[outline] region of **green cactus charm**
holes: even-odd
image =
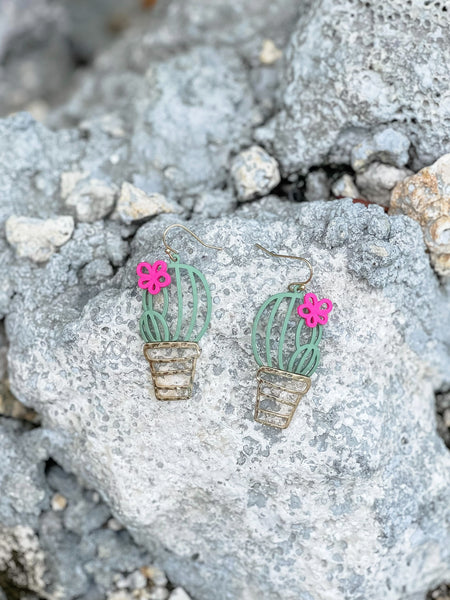
[[[254,320],[252,331],[252,347],[255,359],[260,368],[257,373],[257,397],[254,417],[257,422],[281,429],[287,428],[303,395],[309,390],[311,383],[310,377],[317,369],[320,359],[319,344],[322,338],[323,326],[328,320],[328,314],[332,309],[332,302],[327,299],[318,300],[314,294],[304,292],[305,285],[312,279],[312,268],[308,261],[299,257],[281,255],[270,252],[258,244],[257,246],[274,257],[293,258],[306,262],[310,269],[310,276],[306,281],[291,283],[288,287],[289,291],[275,294],[267,299],[260,308]]]
[[[211,320],[212,304],[210,289],[204,275],[193,266],[181,263],[177,252],[167,245],[165,237],[170,228],[179,227],[189,232],[202,244],[210,248],[221,249],[204,243],[198,237],[185,227],[179,224],[170,226],[164,233],[163,240],[171,262],[157,261],[153,264],[145,262],[139,263],[136,270],[139,278],[138,285],[143,291],[142,300],[143,312],[139,322],[140,333],[145,343],[143,349],[145,357],[149,363],[157,400],[179,400],[191,398],[197,360],[201,352],[198,343],[207,330]]]

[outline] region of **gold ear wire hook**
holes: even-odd
[[[181,224],[173,224],[166,228],[163,234],[163,241],[165,248],[165,252],[167,253],[171,260],[174,260],[174,257],[178,255],[178,252],[169,245],[166,240],[166,237],[169,230],[177,227],[181,228],[186,231],[190,234],[201,244],[206,247],[211,248],[217,250],[223,250],[223,248],[208,244],[204,242],[195,234],[188,228]]]
[[[306,263],[309,269],[310,273],[309,277],[305,281],[299,282],[294,282],[290,283],[288,287],[289,291],[293,292],[299,288],[303,290],[305,287],[311,280],[313,276],[313,270],[311,265],[309,261],[305,258],[292,255],[277,254],[265,248],[256,242],[255,246],[274,258],[282,258],[293,259],[297,260],[302,261]]]

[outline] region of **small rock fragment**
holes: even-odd
[[[131,593],[124,590],[118,590],[120,591],[115,591],[107,595],[107,600],[134,600],[134,599]]]
[[[277,161],[268,154],[262,147],[254,145],[237,155],[232,162],[231,171],[238,197],[242,201],[247,201],[257,197],[268,194],[280,181],[280,174]]]
[[[390,209],[391,214],[404,213],[419,222],[422,227],[425,242],[431,253],[431,259],[435,269],[441,275],[446,276],[450,275],[450,154],[446,154],[432,165],[423,169],[416,174],[408,177],[396,185],[392,193]]]
[[[86,285],[95,285],[103,281],[110,279],[113,275],[113,269],[109,261],[105,258],[95,258],[83,268],[81,272],[81,277],[83,281]]]
[[[118,191],[115,185],[99,179],[93,178],[89,179],[84,179],[78,182],[66,198],[66,206],[75,210],[77,220],[83,222],[93,222],[103,218],[110,213],[114,206],[116,196]]]
[[[316,169],[308,173],[306,180],[305,199],[308,201],[319,201],[328,200],[330,192],[330,184],[326,172],[322,169]]]
[[[141,600],[167,600],[170,592],[164,587],[157,587],[152,590],[151,591],[145,599],[144,598]]]
[[[389,206],[390,202],[391,193],[396,184],[404,179],[408,176],[413,174],[410,170],[389,165],[378,162],[373,162],[365,170],[357,175],[356,182],[358,187],[361,191],[362,196],[372,202],[385,206]]]
[[[123,529],[123,527],[121,523],[114,518],[112,516],[112,518],[108,520],[106,526],[113,531],[119,531]]]
[[[348,174],[345,174],[334,182],[331,188],[332,192],[335,197],[343,197],[356,198],[360,197],[360,193],[352,177]]]
[[[63,495],[59,493],[55,493],[52,498],[51,500],[51,504],[52,510],[56,512],[61,511],[62,511],[66,508],[67,504],[67,500]]]
[[[155,566],[144,566],[139,570],[143,575],[157,587],[162,587],[166,586],[168,582],[167,578],[165,574],[162,570]]]
[[[169,598],[169,600],[191,600],[189,595],[180,587],[178,587],[174,589]]]
[[[37,263],[44,262],[48,260],[56,250],[68,241],[72,235],[74,228],[74,219],[70,216],[61,216],[49,219],[43,219],[18,216],[12,215],[6,222],[6,237],[10,245],[14,247],[18,256],[28,258]]]
[[[264,39],[262,47],[259,57],[261,64],[268,65],[272,65],[282,57],[282,52],[275,44],[271,39]]]
[[[139,188],[125,181],[122,185],[120,194],[115,212],[113,216],[118,216],[124,223],[128,224],[155,216],[164,213],[177,213],[181,212],[181,207],[177,204],[166,199],[164,195],[158,193],[148,194]]]
[[[0,415],[3,416],[30,422],[37,425],[40,421],[39,415],[33,410],[27,407],[18,400],[12,393],[10,389],[8,380],[0,380]]]
[[[396,166],[400,168],[404,166],[408,161],[409,157],[409,149],[410,143],[407,137],[402,133],[389,127],[376,133],[372,136],[366,138],[352,149],[352,166],[355,171],[359,172],[363,170],[371,163],[376,161]]]
[[[87,173],[80,171],[73,171],[71,172],[65,172],[61,174],[60,183],[60,190],[61,198],[65,200],[73,190],[79,181],[86,178],[88,175]]]

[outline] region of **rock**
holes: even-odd
[[[236,209],[237,201],[232,191],[228,189],[229,190],[213,190],[205,192],[195,196],[192,209],[195,214],[202,215],[206,217],[215,218],[231,213]]]
[[[58,493],[54,494],[52,498],[51,503],[52,510],[57,511],[63,511],[67,506],[67,499],[61,494]]]
[[[399,168],[404,167],[408,161],[409,157],[408,153],[410,145],[408,138],[400,132],[392,128],[387,128],[379,131],[372,136],[368,136],[353,148],[351,157],[353,169],[357,172],[363,171],[372,163],[376,161],[386,164],[395,166]]]
[[[319,170],[310,171],[306,178],[305,199],[308,201],[316,201],[328,199],[330,192],[330,184],[326,172],[322,169],[317,169]]]
[[[45,582],[44,577],[46,569],[43,552],[40,547],[39,541],[32,528],[18,525],[12,528],[0,525],[0,570],[2,574],[1,583],[6,592],[10,588],[36,593],[40,596],[45,591]]]
[[[61,175],[60,191],[62,199],[66,200],[71,193],[79,182],[87,178],[89,174],[87,172],[79,171],[72,171],[68,172],[63,172]]]
[[[41,219],[18,216],[11,216],[6,222],[6,237],[9,243],[15,248],[17,256],[21,258],[28,258],[33,261],[38,263],[48,261],[57,249],[66,243],[72,235],[74,228],[74,222],[72,216],[63,216],[45,220]]]
[[[87,285],[96,285],[102,282],[107,281],[113,276],[113,268],[109,260],[102,258],[95,258],[82,269],[81,274],[82,281]]]
[[[49,505],[49,490],[44,477],[42,462],[48,458],[48,440],[38,431],[30,430],[30,425],[13,420],[0,417],[0,450],[2,458],[2,467],[0,471],[0,484],[2,491],[0,499],[0,523],[13,531],[16,526],[20,526],[36,528],[40,513]]]
[[[118,162],[114,170],[122,175],[120,183],[128,181],[148,194],[161,193],[171,200],[176,200],[226,183],[229,156],[251,141],[252,123],[261,118],[256,107],[245,64],[236,51],[231,48],[196,47],[181,53],[166,52],[166,56],[149,62],[149,55],[141,58],[143,65],[132,70],[122,67],[123,57],[119,59],[115,52],[98,61],[99,72],[93,72],[83,79],[78,91],[58,113],[53,114],[50,124],[58,126],[89,120],[92,145],[97,140],[101,147],[100,156],[114,156]],[[111,113],[120,121],[124,134],[121,138],[104,133],[104,121],[100,116]],[[142,38],[127,50],[128,59],[134,64],[143,51]],[[111,168],[104,165],[101,172],[110,172]],[[172,9],[186,11],[179,6]],[[98,86],[99,76],[103,86]]]
[[[329,162],[329,156],[333,155],[333,162],[348,163],[346,141],[351,136],[362,138],[375,134],[381,127],[393,129],[411,142],[413,169],[417,170],[434,161],[448,150],[449,123],[447,86],[450,58],[450,33],[447,16],[441,5],[430,3],[425,6],[422,0],[412,0],[408,10],[396,0],[376,2],[321,0],[308,5],[297,23],[289,45],[284,52],[285,62],[280,91],[280,109],[273,119],[262,127],[258,137],[278,161],[283,175],[307,171],[310,167]],[[395,165],[403,167],[405,154],[401,152],[402,160]]]
[[[73,62],[70,47],[67,41],[67,22],[64,7],[47,0],[0,0],[0,12],[2,19],[0,34],[0,115],[4,115],[21,109],[33,100],[58,94],[67,83],[73,69]]]
[[[155,587],[165,587],[168,582],[167,578],[165,574],[162,570],[155,566],[145,566],[140,569],[142,573]]]
[[[357,198],[361,195],[352,177],[348,174],[344,174],[332,184],[331,189],[332,192],[335,197],[342,197]]]
[[[432,165],[423,169],[418,173],[407,178],[396,185],[392,193],[390,210],[392,214],[403,213],[418,221],[422,227],[426,244],[431,254],[431,259],[436,270],[440,275],[449,276],[450,274],[450,154],[446,154]]]
[[[231,173],[238,197],[242,201],[246,201],[268,194],[280,181],[280,175],[277,163],[264,149],[258,146],[253,146],[243,151],[233,159],[231,166]]]
[[[140,221],[164,213],[177,213],[181,212],[181,208],[176,203],[170,202],[166,199],[164,195],[158,193],[148,194],[128,182],[123,182],[116,208],[115,213],[124,223],[128,224],[136,221]]]
[[[65,200],[65,205],[69,208],[73,208],[78,221],[85,222],[94,222],[107,216],[113,209],[118,190],[115,185],[100,179],[94,178],[86,178],[77,182],[74,187]]]
[[[370,201],[388,207],[390,204],[391,193],[396,184],[413,173],[409,170],[404,168],[400,169],[394,166],[377,162],[373,162],[362,172],[357,174],[356,179],[357,186],[361,191],[362,195]]]
[[[106,525],[107,525],[108,528],[114,531],[119,531],[123,529],[123,526],[114,518],[112,518],[108,520]]]
[[[262,47],[259,57],[260,62],[264,65],[272,65],[282,57],[282,51],[274,44],[273,40],[269,39],[264,39]]]
[[[169,600],[191,600],[189,595],[180,587],[176,587],[178,588],[174,589],[169,598]]]
[[[360,597],[378,597],[381,589],[388,598],[421,597],[431,583],[449,576],[450,533],[447,529],[450,457],[435,431],[433,390],[449,384],[447,299],[427,261],[419,225],[403,215],[388,217],[381,207],[353,204],[351,200],[305,203],[271,202],[268,210],[264,198],[235,215],[211,220],[195,218],[188,224],[203,239],[225,247],[217,253],[194,243],[182,258],[201,268],[211,285],[213,301],[211,328],[202,340],[192,400],[181,403],[156,403],[137,327],[142,302],[136,286],[135,263],[164,257],[160,236],[166,222],[154,220],[140,227],[133,239],[130,260],[100,292],[90,294],[83,285],[54,289],[52,300],[27,277],[22,280],[6,317],[12,390],[41,412],[48,426],[59,435],[54,459],[96,487],[114,508],[116,517],[150,550],[175,586],[180,585],[195,598],[209,600],[213,584],[215,599],[252,597],[291,600],[310,594],[325,599],[340,586],[342,595],[352,595],[356,581]],[[257,366],[251,353],[250,330],[255,311],[267,297],[304,273],[299,262],[273,259],[253,249],[256,241],[273,250],[311,258],[315,273],[310,289],[334,301],[334,310],[324,335],[321,366],[288,431],[275,432],[253,421]],[[103,581],[99,564],[107,555],[110,568],[116,560],[123,572],[130,553],[120,542],[112,549],[114,530],[96,530],[97,550],[89,568],[99,585]],[[31,286],[36,297],[32,307],[27,303]]]
[[[0,381],[0,415],[4,417],[8,417],[25,421],[35,424],[39,424],[40,419],[36,412],[26,407],[23,403],[19,402],[15,396],[11,393],[8,380]]]

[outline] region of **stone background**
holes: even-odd
[[[50,0],[0,0],[0,413],[0,531],[0,597],[99,600],[256,600],[402,599],[445,598],[450,577],[450,302],[450,163],[449,18],[445,2],[389,0],[208,2],[204,0],[54,2]],[[141,306],[135,271],[137,261],[164,259],[162,233],[168,225],[182,222],[223,251],[208,250],[179,229],[169,234],[183,261],[200,268],[210,283],[213,300],[211,327],[203,339],[192,400],[168,404],[156,402],[138,328]],[[251,321],[262,301],[305,273],[299,263],[270,258],[254,248],[256,241],[275,251],[306,256],[315,270],[309,290],[333,300],[334,308],[324,332],[321,363],[289,429],[281,433],[253,422],[257,370],[250,344]]]

